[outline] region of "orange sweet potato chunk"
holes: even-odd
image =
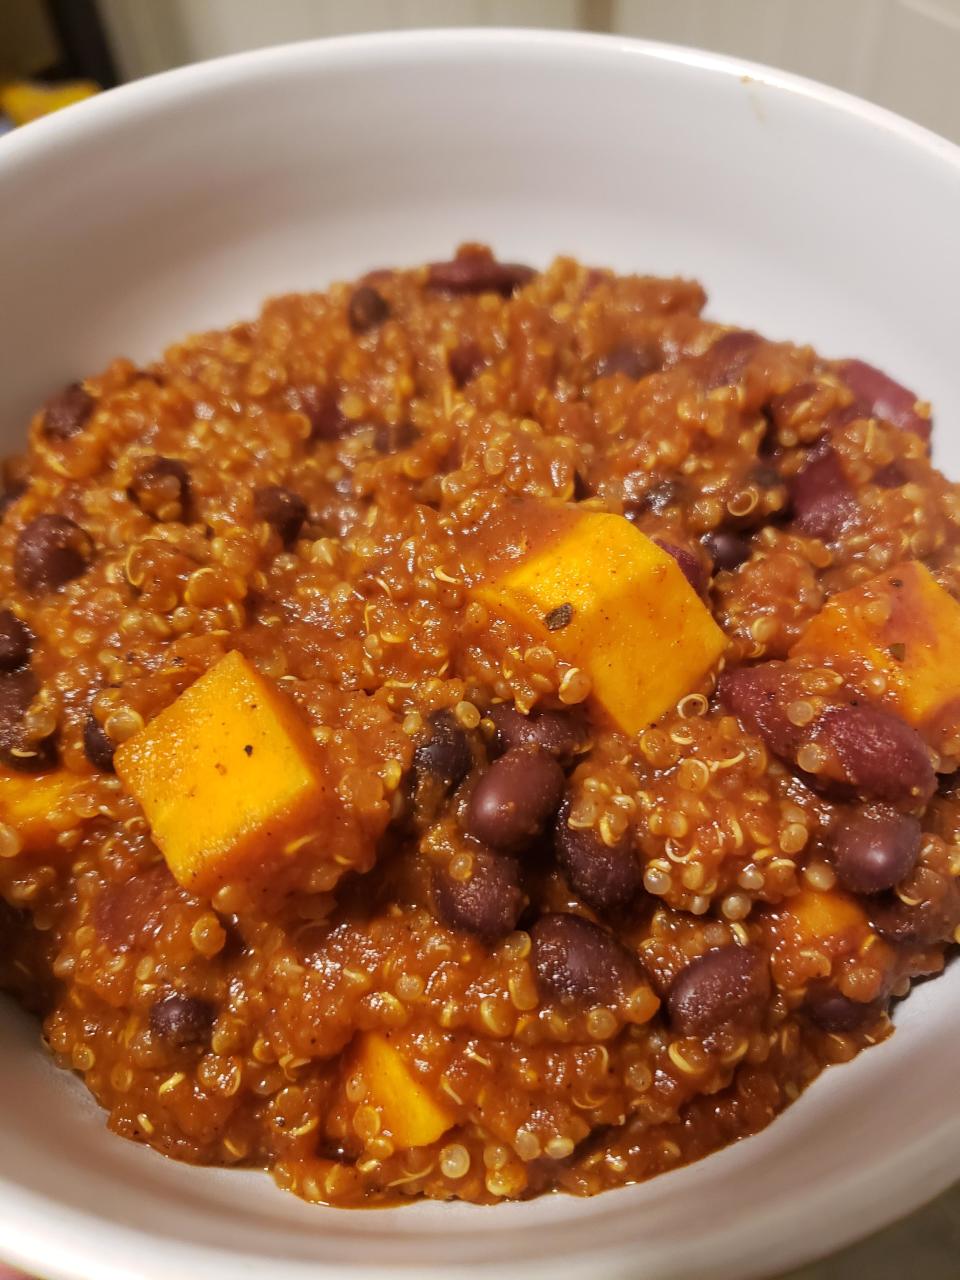
[[[25,850],[41,849],[52,845],[61,831],[72,824],[69,812],[69,800],[89,780],[61,769],[46,774],[6,773],[0,774],[0,821],[14,829]]]
[[[497,566],[476,589],[476,595],[492,612],[515,620],[535,638],[548,644],[562,659],[590,675],[593,700],[619,729],[632,735],[658,719],[701,682],[723,653],[728,641],[674,559],[620,515],[558,508],[544,518],[531,503],[530,519],[538,531],[525,547],[515,532],[525,513],[515,508],[508,516],[509,536],[524,554],[509,562]]]
[[[315,823],[330,800],[310,731],[292,704],[236,651],[226,655],[114,754],[116,771],[127,790],[140,802],[156,842],[177,881],[197,894],[211,894],[219,886],[265,876]]]
[[[837,669],[853,687],[862,687],[865,678],[880,673],[886,678],[886,698],[913,727],[926,726],[954,704],[960,711],[960,604],[938,584],[923,564],[916,561],[901,564],[856,587],[833,596],[812,620],[791,653]]]
[[[435,1141],[456,1122],[456,1117],[449,1105],[434,1096],[415,1078],[403,1056],[384,1035],[375,1032],[361,1034],[356,1056],[356,1064],[362,1072],[366,1086],[368,1103],[377,1108],[380,1114],[382,1128],[389,1133],[396,1148],[401,1149],[428,1145]]]

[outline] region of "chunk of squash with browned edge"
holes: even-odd
[[[335,802],[324,782],[313,737],[293,705],[237,651],[223,657],[146,726],[116,750],[115,769],[125,788],[140,802],[155,841],[177,881],[193,893],[210,894],[225,883],[240,883],[267,876],[276,863],[295,850],[297,840],[316,823],[327,804]]]
[[[354,1061],[362,1073],[366,1090],[366,1102],[378,1109],[383,1130],[389,1133],[396,1148],[401,1149],[430,1145],[456,1123],[456,1117],[449,1105],[435,1096],[417,1079],[400,1051],[380,1032],[365,1032],[360,1036]]]
[[[506,509],[484,536],[485,542],[513,549],[513,558],[497,559],[474,593],[493,612],[515,620],[533,637],[546,643],[566,662],[585,671],[590,676],[593,699],[616,727],[631,735],[657,720],[703,680],[725,650],[727,639],[673,557],[619,515],[522,501]]]
[[[90,783],[88,779],[61,769],[46,774],[0,773],[0,821],[14,830],[24,850],[38,850],[52,846],[60,833],[75,823],[76,819],[71,816],[69,802],[79,789]]]
[[[837,670],[849,684],[868,693],[874,692],[864,681],[879,673],[887,680],[884,698],[916,729],[938,721],[944,712],[952,712],[960,720],[960,604],[937,582],[922,563],[913,561],[899,565],[859,585],[833,596],[810,622],[791,652],[792,656],[807,658]]]

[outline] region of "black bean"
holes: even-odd
[[[515,859],[507,855],[481,850],[472,852],[472,868],[467,879],[454,878],[448,868],[436,868],[432,877],[433,898],[438,918],[447,925],[474,933],[487,942],[495,941],[513,930],[525,903],[525,898],[520,886],[519,868]]]
[[[113,758],[115,749],[113,743],[91,712],[84,723],[83,738],[84,751],[87,758],[97,769],[106,772],[114,772]]]
[[[695,553],[659,537],[651,539],[663,550],[674,559],[688,581],[698,595],[704,595],[708,585],[708,574]]]
[[[922,827],[917,819],[878,805],[852,813],[841,822],[833,835],[833,850],[832,859],[838,878],[845,888],[857,894],[873,894],[892,888],[903,880],[913,869],[920,854]]]
[[[840,377],[855,396],[855,405],[863,414],[879,418],[898,428],[913,431],[929,442],[932,430],[932,420],[921,416],[916,409],[918,398],[916,394],[874,367],[860,360],[851,359],[841,362],[839,369]]]
[[[78,383],[72,383],[48,399],[44,407],[41,424],[43,433],[47,438],[54,440],[64,440],[81,433],[95,406],[95,399]]]
[[[470,770],[474,762],[467,733],[459,724],[451,711],[441,710],[430,715],[428,735],[415,749],[413,759],[414,769],[420,782],[432,782],[438,784],[445,791],[450,791],[458,785]]]
[[[283,394],[284,401],[289,408],[304,415],[310,424],[310,442],[335,440],[342,436],[350,424],[340,411],[336,393],[333,389],[313,383],[297,383],[287,387]]]
[[[833,753],[839,765],[838,781],[853,788],[865,798],[887,801],[891,804],[917,808],[928,801],[936,789],[936,777],[927,748],[919,734],[896,715],[876,706],[862,703],[828,708],[816,724],[815,741]]]
[[[209,1040],[216,1011],[209,1002],[179,993],[172,993],[152,1004],[149,1016],[150,1028],[153,1034],[170,1047],[177,1048],[205,1045]]]
[[[760,1021],[770,993],[770,977],[766,959],[756,949],[729,944],[709,951],[687,964],[672,981],[666,995],[666,1004],[671,1026],[681,1035],[699,1036],[713,1032],[725,1024],[734,1022],[744,1026],[756,1026]]]
[[[554,848],[558,862],[575,892],[589,906],[601,913],[622,909],[631,903],[642,887],[642,869],[631,839],[625,835],[610,846],[592,829],[581,829],[568,826],[570,803],[564,803],[558,816],[554,834]]]
[[[19,533],[14,550],[14,572],[19,584],[27,590],[33,592],[55,589],[82,574],[87,568],[92,555],[92,544],[88,535],[73,520],[57,515],[42,515],[29,522]]]
[[[23,666],[29,661],[32,651],[34,638],[27,626],[9,610],[0,610],[0,671],[11,671]]]
[[[390,304],[372,285],[360,285],[351,296],[348,307],[348,321],[354,333],[361,334],[381,325],[391,314]]]
[[[683,495],[683,486],[678,480],[666,479],[654,484],[638,497],[631,497],[624,501],[624,516],[633,522],[648,512],[659,515],[671,506],[679,503]]]
[[[727,530],[718,530],[703,537],[703,544],[713,561],[715,571],[732,571],[748,560],[751,554],[750,544],[745,538],[734,532]]]
[[[489,716],[496,728],[495,749],[500,753],[523,746],[539,747],[560,760],[569,760],[584,747],[588,739],[587,727],[578,712],[544,711],[523,715],[509,704],[499,704],[490,709]]]
[[[662,354],[653,343],[645,344],[641,343],[621,342],[612,347],[609,351],[599,358],[596,364],[595,375],[598,379],[622,375],[635,382],[662,368]]]
[[[857,515],[858,503],[836,453],[830,446],[819,448],[811,454],[804,466],[792,479],[789,486],[794,525],[801,533],[827,541],[838,539]]]
[[[465,817],[465,830],[483,843],[497,849],[508,850],[523,848],[539,835],[560,804],[563,792],[564,780],[562,769],[553,757],[540,747],[521,747],[509,750],[491,765],[479,780],[470,798]]]
[[[189,473],[184,463],[177,459],[157,455],[143,461],[139,466],[128,491],[128,496],[147,514],[160,521],[184,519],[190,492]]]
[[[552,913],[541,916],[531,929],[532,957],[538,989],[543,997],[564,1004],[587,1006],[600,1004],[615,1005],[642,982],[642,972],[639,962],[612,934],[580,916],[564,913]]]
[[[307,504],[301,496],[287,488],[277,485],[271,485],[256,489],[253,498],[255,516],[270,525],[278,534],[285,546],[289,546],[294,543],[308,514]]]
[[[818,984],[809,989],[806,995],[803,1008],[812,1021],[822,1030],[833,1033],[845,1033],[857,1030],[875,1020],[886,1004],[882,999],[864,1003],[851,1000],[826,984]]]
[[[462,388],[476,377],[486,364],[486,359],[480,346],[474,342],[464,342],[450,351],[448,357],[448,366],[451,374],[458,388]]]
[[[33,672],[28,669],[0,675],[0,757],[9,765],[19,770],[31,772],[49,767],[55,761],[56,753],[52,738],[40,740],[27,737],[23,718],[41,688]]]
[[[444,262],[436,262],[428,265],[426,284],[428,289],[455,295],[493,292],[507,298],[537,275],[533,268],[518,263],[503,263],[494,258],[490,250],[484,247],[470,246],[459,251],[454,259]]]

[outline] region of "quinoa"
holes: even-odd
[[[538,273],[468,245],[453,261],[269,300],[257,320],[181,341],[146,368],[122,358],[52,397],[31,422],[26,452],[6,463],[0,565],[0,984],[40,1016],[49,1052],[83,1078],[116,1133],[190,1163],[262,1167],[303,1199],[351,1207],[428,1196],[486,1203],[560,1190],[586,1196],[675,1168],[763,1128],[821,1072],[891,1034],[890,1007],[917,978],[940,972],[960,929],[960,716],[954,706],[918,731],[895,718],[886,677],[873,673],[855,697],[834,665],[792,651],[827,601],[904,562],[921,561],[950,596],[960,594],[960,493],[929,461],[929,407],[876,370],[705,320],[699,284],[590,269],[564,257]],[[115,772],[115,755],[226,654],[237,652],[281,694],[335,764],[345,831],[309,830],[263,891],[241,876],[198,895],[172,876],[139,802]],[[534,637],[473,590],[498,557],[496,514],[514,502],[624,517],[673,556],[729,642],[718,664],[658,719],[630,735],[601,715],[591,670],[563,655],[577,610],[560,599]],[[450,1122],[432,1142],[402,1142],[357,1046],[378,1032]],[[905,799],[833,726],[866,705],[900,727],[886,773],[919,779]],[[791,908],[811,895],[843,904],[844,928],[804,932]],[[25,778],[55,787],[32,817],[10,799]],[[847,888],[857,874],[881,877],[866,893]]]

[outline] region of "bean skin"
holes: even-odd
[[[583,748],[588,740],[587,727],[577,712],[544,711],[524,716],[506,703],[496,705],[489,711],[489,718],[493,721],[496,731],[493,745],[501,753],[509,749],[528,746],[541,748],[559,760],[568,762]]]
[[[33,772],[47,768],[56,761],[56,750],[52,736],[40,741],[26,736],[23,719],[40,690],[40,683],[30,668],[0,675],[0,759],[9,766],[20,771]]]
[[[509,856],[485,850],[472,851],[472,869],[467,879],[455,879],[446,867],[434,869],[432,880],[433,900],[438,918],[447,925],[473,933],[490,944],[513,930],[525,903],[525,897],[520,886],[519,869],[516,860]]]
[[[467,733],[458,723],[450,710],[446,709],[430,714],[428,736],[415,748],[413,760],[414,769],[420,783],[433,781],[445,792],[453,790],[469,772],[474,762]]]
[[[554,849],[558,862],[575,892],[589,906],[601,914],[627,908],[642,888],[642,868],[631,840],[626,836],[622,837],[611,847],[592,829],[571,828],[568,823],[570,804],[565,801],[557,818],[554,833]]]
[[[272,485],[259,488],[254,492],[254,511],[257,518],[270,525],[276,532],[285,546],[289,547],[295,542],[308,513],[307,504],[300,495],[283,486]]]
[[[828,707],[817,723],[813,740],[833,753],[838,766],[827,777],[851,787],[865,798],[885,801],[908,808],[921,807],[927,803],[936,789],[936,777],[927,748],[917,732],[894,714],[866,703]]]
[[[94,398],[78,383],[72,383],[48,399],[44,407],[41,422],[41,428],[45,437],[51,440],[61,441],[74,437],[83,430],[96,405]]]
[[[749,728],[758,734],[774,754],[789,760],[794,756],[803,739],[803,730],[791,722],[787,715],[788,698],[784,694],[785,663],[770,662],[747,668],[737,668],[723,672],[718,682],[718,693],[721,701]]]
[[[428,289],[453,295],[466,294],[497,293],[506,299],[534,278],[537,273],[534,269],[521,264],[499,262],[487,248],[465,247],[450,261],[433,263],[428,266],[426,284]]]
[[[691,586],[699,596],[705,596],[707,589],[709,576],[697,555],[689,549],[681,547],[655,536],[652,541],[673,558]]]
[[[29,661],[33,648],[34,638],[27,626],[9,610],[0,610],[0,671],[12,671],[25,665]]]
[[[832,1033],[847,1033],[858,1030],[874,1021],[887,1003],[882,999],[864,1003],[851,1000],[827,985],[817,984],[807,992],[803,1008],[812,1021],[822,1030]]]
[[[880,805],[853,812],[840,822],[833,835],[832,861],[841,884],[852,892],[859,894],[874,894],[892,888],[906,878],[915,866],[920,852],[922,832],[920,822],[915,818]]]
[[[152,1034],[172,1048],[183,1048],[205,1045],[209,1040],[214,1018],[214,1008],[208,1002],[178,993],[172,993],[153,1004],[150,1010],[149,1023]]]
[[[87,534],[73,520],[57,515],[41,515],[25,525],[18,536],[14,550],[14,571],[18,582],[24,589],[33,593],[56,589],[80,575],[86,570],[92,556],[92,544]]]
[[[184,520],[189,502],[190,488],[189,473],[185,464],[178,459],[160,456],[154,456],[141,464],[128,490],[128,496],[147,514],[159,521],[170,520]]]
[[[645,344],[633,342],[621,342],[614,346],[597,360],[595,374],[598,379],[622,375],[631,380],[637,381],[660,369],[662,365],[661,353],[653,343]]]
[[[84,752],[88,760],[98,769],[104,772],[114,772],[114,744],[104,730],[91,713],[84,722],[83,738]]]
[[[529,845],[542,831],[559,806],[563,794],[564,778],[561,766],[540,747],[522,747],[509,750],[492,764],[477,784],[470,799],[465,818],[465,830],[484,844],[499,850],[517,850]]]
[[[391,311],[388,301],[371,285],[361,285],[351,296],[348,308],[348,320],[350,327],[355,334],[362,334],[380,326],[389,318]]]
[[[857,501],[836,454],[832,448],[826,447],[814,452],[803,467],[793,478],[789,487],[794,526],[800,533],[829,542],[836,540],[856,517],[858,509]]]
[[[703,540],[703,545],[711,557],[715,572],[735,570],[750,557],[751,551],[749,542],[738,534],[728,530],[717,530],[716,532],[706,535]]]
[[[770,981],[766,958],[753,948],[730,944],[709,951],[687,964],[672,981],[666,995],[666,1005],[671,1025],[680,1035],[701,1036],[713,1032],[725,1024],[734,1022],[753,1027],[759,1023],[770,993]]]
[[[916,407],[919,397],[913,392],[874,367],[860,360],[850,359],[840,363],[838,370],[841,378],[854,394],[856,407],[865,415],[882,419],[900,429],[913,431],[928,442],[932,432],[932,420],[917,413]]]
[[[563,913],[542,915],[531,929],[532,956],[538,989],[545,999],[554,1000],[562,1005],[587,1006],[600,1004],[615,1005],[643,980],[639,961],[607,931],[579,916]]]
[[[737,383],[763,339],[754,332],[737,330],[721,335],[698,361],[706,389],[711,390]]]

